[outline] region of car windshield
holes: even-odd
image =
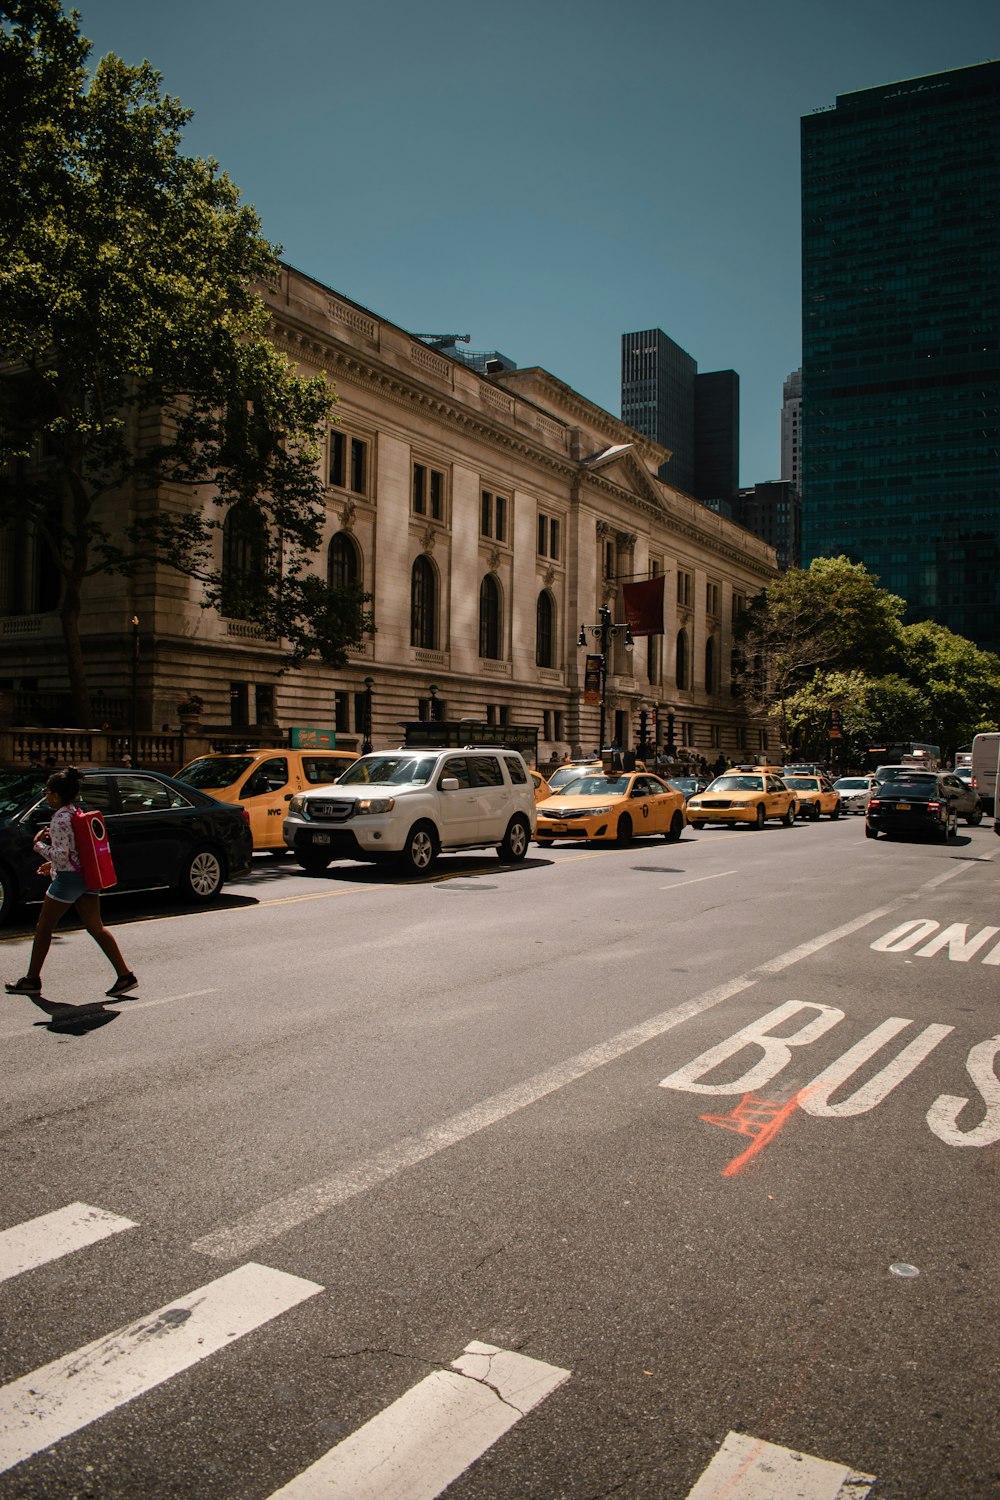
[[[819,788],[819,783],[816,777],[787,775],[784,777],[785,785],[796,789],[809,790],[815,790]]]
[[[627,793],[630,783],[630,778],[626,776],[608,777],[602,774],[581,775],[563,789],[566,795],[579,796],[621,796]]]
[[[203,757],[193,761],[177,773],[177,779],[191,786],[199,788],[226,788],[235,784],[247,771],[253,763],[253,757],[245,755]]]
[[[377,754],[363,757],[353,762],[340,778],[339,785],[398,785],[411,784],[424,785],[431,779],[437,758],[404,754]]]
[[[691,777],[682,777],[678,778],[671,778],[669,783],[674,789],[684,793],[689,793],[695,791],[699,784],[698,779]]]
[[[850,777],[848,778],[840,778],[834,783],[835,787],[838,791],[851,790],[863,790],[867,789],[869,784],[866,778],[856,777]]]
[[[758,791],[764,790],[762,777],[752,775],[724,775],[712,782],[708,790],[712,792]]]
[[[548,778],[549,785],[552,790],[559,790],[585,773],[586,767],[578,767],[567,766],[555,771],[552,776]]]
[[[51,772],[28,772],[6,775],[0,785],[0,817],[10,816],[34,804],[42,796],[48,776]]]

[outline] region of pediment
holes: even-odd
[[[583,467],[593,473],[600,473],[601,477],[660,509],[665,509],[663,498],[656,481],[637,455],[635,443],[614,444],[582,460]]]

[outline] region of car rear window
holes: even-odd
[[[471,763],[474,771],[476,785],[489,787],[504,786],[504,781],[502,770],[498,760],[491,756],[477,756],[472,758]]]
[[[312,785],[327,784],[338,779],[350,762],[344,758],[328,756],[303,756],[302,761],[303,774],[306,782]]]
[[[195,787],[206,788],[225,788],[234,785],[247,771],[253,763],[253,757],[252,756],[207,757],[193,761],[177,773],[177,779]]]

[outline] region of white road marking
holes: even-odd
[[[137,1226],[135,1222],[81,1202],[76,1202],[0,1232],[0,1282],[57,1259],[112,1235]]]
[[[699,883],[736,874],[738,871],[733,870],[674,883],[660,887],[659,890],[668,890],[695,883]]]
[[[287,1196],[270,1202],[234,1224],[222,1227],[194,1241],[191,1250],[222,1260],[234,1259],[388,1181],[407,1168],[429,1158],[499,1122],[680,1025],[755,985],[759,976],[776,973],[903,906],[928,887],[923,886],[884,906],[873,910],[681,1005],[675,1006],[542,1073],[428,1129],[394,1144],[372,1157],[326,1179],[303,1186]],[[939,884],[968,868],[964,863],[927,884]]]
[[[686,1500],[864,1500],[875,1481],[875,1476],[852,1470],[843,1465],[814,1457],[741,1434],[730,1432],[707,1468],[689,1492]]]
[[[568,1379],[571,1372],[485,1343],[471,1342],[449,1370],[435,1371],[269,1498],[273,1500],[411,1500],[434,1500],[519,1420]]]
[[[324,1289],[320,1285],[250,1262],[146,1316],[0,1389],[0,1469],[1,1473],[160,1384]]]

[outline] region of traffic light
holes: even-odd
[[[649,715],[645,708],[640,710],[639,719],[640,732],[639,737],[640,744],[644,746],[647,744]]]
[[[839,708],[831,708],[829,716],[829,730],[831,738],[841,738],[843,733],[842,710]]]

